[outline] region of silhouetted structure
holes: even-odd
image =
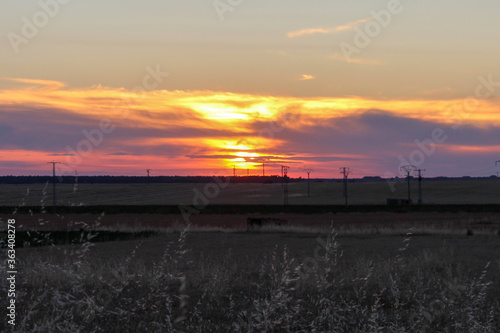
[[[273,225],[280,226],[285,225],[289,222],[286,220],[275,218],[249,218],[251,217],[247,218],[247,231],[262,227],[263,226],[269,225]]]
[[[55,166],[56,164],[60,164],[62,162],[58,162],[52,161],[54,162],[47,162],[48,164],[52,164],[53,170],[52,183],[53,181],[53,213],[55,214],[57,210],[56,203],[56,181]]]
[[[423,171],[427,171],[424,169],[418,169],[418,203],[420,206],[423,202],[422,197],[422,176],[421,172]]]
[[[304,172],[306,172],[308,177],[307,180],[307,187],[308,199],[310,196],[310,177],[309,177],[311,172],[315,170],[312,169],[304,169]]]
[[[349,205],[348,204],[347,184],[347,180],[348,176],[351,172],[348,167],[343,167],[339,169],[343,171],[340,173],[344,175],[343,176],[344,182],[343,195],[345,198],[345,206]]]
[[[288,175],[287,177],[289,167],[285,165],[283,165],[281,166],[282,170],[283,186],[284,190],[284,206],[287,206],[289,202],[288,199]]]
[[[415,170],[416,170],[416,167],[412,165],[404,165],[406,166],[402,166],[400,169],[405,171],[407,174],[408,192],[408,206],[412,205],[411,204],[411,200],[410,183],[410,173]]]

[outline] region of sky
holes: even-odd
[[[310,177],[339,178],[340,167],[349,167],[353,177],[376,176],[386,177],[405,176],[400,167],[411,164],[428,176],[491,176],[500,171],[494,162],[500,159],[500,19],[500,2],[491,0],[467,1],[390,0],[342,1],[181,0],[145,1],[49,0],[31,1],[0,1],[0,175],[51,175],[53,160],[60,175],[145,175],[148,168],[152,175],[209,175],[216,174],[261,175],[263,163],[266,175],[282,173],[280,165],[288,165],[290,177],[306,177],[305,169],[314,169]]]

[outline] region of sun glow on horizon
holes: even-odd
[[[12,129],[21,124],[27,127],[26,118],[46,127],[44,132],[62,136],[60,142],[50,141],[52,145],[36,151],[33,147],[9,146],[9,150],[15,150],[17,154],[9,155],[5,146],[0,152],[5,161],[27,166],[38,164],[41,156],[57,156],[82,170],[84,166],[109,165],[114,168],[141,167],[152,164],[168,164],[175,168],[186,168],[195,160],[201,168],[230,168],[235,164],[238,168],[253,169],[265,161],[272,163],[292,163],[307,164],[307,157],[316,159],[314,167],[320,168],[322,161],[330,161],[331,150],[317,151],[309,157],[310,151],[320,147],[321,140],[317,141],[313,131],[324,128],[333,131],[348,130],[338,126],[346,119],[350,119],[349,125],[350,135],[362,135],[365,128],[353,121],[367,115],[383,115],[392,119],[404,118],[433,123],[440,127],[458,123],[462,126],[486,129],[500,125],[498,99],[454,100],[378,100],[356,97],[333,98],[329,97],[306,98],[256,95],[227,92],[160,90],[138,93],[120,88],[111,88],[96,86],[86,89],[72,89],[57,81],[18,79],[8,79],[21,86],[0,90],[0,115],[12,122]],[[69,147],[75,152],[82,141],[91,140],[82,131],[94,134],[93,140],[99,141],[96,133],[102,120],[108,121],[117,129],[111,133],[102,133],[102,142],[85,148],[91,152],[80,155],[81,163],[72,163],[78,159],[67,152]],[[498,146],[471,146],[447,147],[448,151],[459,152],[498,152]],[[354,160],[345,152],[335,152],[339,147],[331,147],[336,160]],[[299,136],[314,141],[306,149],[300,146]],[[297,139],[289,135],[292,130]]]
[[[233,154],[240,157],[248,157],[253,158],[251,157],[256,157],[261,156],[257,153],[240,152],[236,152],[238,153]]]

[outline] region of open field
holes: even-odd
[[[349,190],[353,211],[293,213],[278,213],[264,208],[283,204],[281,184],[230,184],[208,199],[207,207],[184,218],[178,204],[196,206],[197,193],[203,193],[205,184],[108,184],[58,185],[59,205],[117,209],[108,215],[105,209],[95,214],[49,213],[0,214],[0,230],[5,230],[7,218],[16,218],[16,231],[30,231],[30,239],[17,248],[17,332],[175,332],[496,332],[500,331],[500,215],[496,209],[476,210],[461,209],[467,204],[497,204],[500,198],[499,181],[487,180],[424,182],[424,203],[439,205],[455,204],[457,209],[410,211],[363,211],[363,205],[370,204],[384,206],[386,198],[406,198],[406,183],[397,184],[394,194],[386,183],[349,183]],[[109,231],[131,232],[152,230],[158,233],[149,238],[106,242],[30,247],[48,231],[78,231],[83,229],[95,235]],[[290,205],[302,204],[314,210],[320,205],[343,204],[342,183],[312,183],[310,199],[305,196],[306,184],[289,184]],[[52,206],[51,185],[1,185],[0,206]],[[246,232],[247,217],[268,217],[289,221],[286,227],[269,226],[253,232]],[[168,213],[122,213],[120,205],[155,209],[169,204]],[[239,204],[249,208],[234,212],[230,204]],[[7,251],[1,251],[0,265],[5,265]],[[1,268],[0,278],[5,280],[6,269]],[[224,213],[213,213],[222,208]]]
[[[476,233],[495,235],[500,231],[500,214],[496,213],[434,212],[415,212],[405,213],[383,212],[366,213],[288,214],[281,213],[277,214],[205,214],[191,215],[188,221],[194,229],[208,230],[246,231],[246,217],[267,217],[288,220],[288,227],[309,232],[323,231],[333,226],[339,233],[354,234],[394,234],[412,228],[417,232],[425,234],[465,234],[469,229]],[[83,229],[121,231],[163,231],[175,228],[180,229],[185,227],[186,223],[181,214],[113,214],[109,215],[75,214],[54,215],[50,214],[15,214],[17,230],[35,231],[76,230]],[[14,216],[10,214],[0,214],[0,230],[6,230],[6,220]]]
[[[77,206],[110,205],[176,205],[181,204],[192,205],[197,192],[204,193],[205,184],[172,184],[57,184],[57,197],[59,205]],[[500,179],[462,179],[443,181],[423,181],[423,201],[427,204],[500,204]],[[210,189],[209,204],[235,204],[276,205],[283,204],[283,189],[281,184],[230,184],[226,187],[216,186]],[[386,198],[407,198],[407,182],[388,183],[384,182],[355,182],[348,184],[349,203],[355,205],[386,205]],[[344,205],[342,188],[343,184],[336,182],[311,182],[311,197],[307,198],[307,183],[289,183],[289,205]],[[52,184],[39,184],[19,185],[1,184],[0,189],[0,206],[14,206],[23,205],[30,206],[52,206]],[[412,200],[417,201],[417,181],[411,181]]]
[[[498,332],[500,328],[500,265],[498,236],[470,236],[461,235],[419,236],[401,228],[400,233],[409,232],[406,236],[359,235],[337,236],[327,231],[323,233],[271,232],[265,233],[213,232],[163,233],[147,239],[64,246],[18,249],[18,319],[17,332],[120,332],[132,331],[169,332],[174,331],[197,332],[429,332]]]

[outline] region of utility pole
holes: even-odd
[[[233,165],[233,177],[236,177],[236,167],[237,166]]]
[[[247,178],[249,175],[249,169],[247,167]]]
[[[400,170],[404,170],[407,174],[408,192],[408,204],[410,207],[411,203],[411,199],[410,186],[410,173],[415,170],[416,170],[416,167],[412,165],[405,165],[400,168]]]
[[[52,164],[53,170],[53,179],[52,177],[53,183],[53,213],[55,214],[57,210],[56,203],[56,181],[55,166],[56,164],[60,164],[62,162],[58,162],[52,161],[54,162],[47,162],[47,164]]]
[[[344,167],[340,168],[341,172],[339,173],[343,174],[344,184],[343,194],[345,198],[345,206],[349,205],[348,204],[347,184],[347,179],[349,174],[351,174],[351,172],[348,167]]]
[[[289,167],[284,165],[282,165],[283,178],[284,182],[284,206],[288,206],[288,177],[287,175]]]
[[[265,174],[264,163],[262,163],[262,175],[264,178]]]
[[[281,165],[281,172],[282,186],[284,186],[284,167],[285,166]]]
[[[308,177],[307,178],[307,189],[308,199],[310,196],[310,177],[309,177],[311,172],[315,170],[312,169],[304,169],[304,172],[306,172]]]
[[[427,171],[424,169],[418,169],[418,204],[421,205],[423,203],[422,198],[422,177],[421,172],[423,171]]]

